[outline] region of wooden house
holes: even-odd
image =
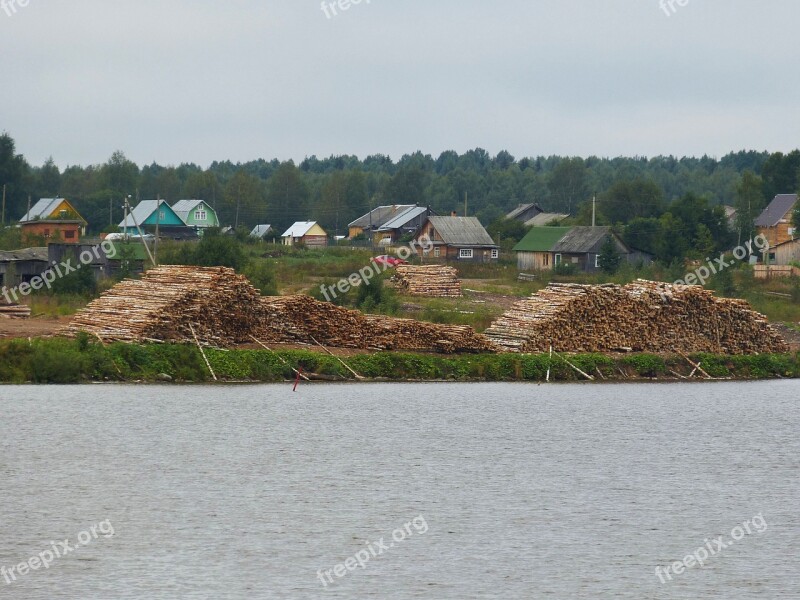
[[[611,237],[619,254],[629,262],[648,262],[653,259],[646,254],[632,250],[614,233],[611,227],[599,227],[578,226],[574,227],[533,227],[513,249],[517,254],[518,267],[520,271],[535,270],[543,271],[552,269],[559,265],[574,265],[578,271],[593,272],[600,268],[599,257],[606,238]]]
[[[376,232],[389,221],[409,210],[415,208],[415,205],[386,205],[379,206],[355,220],[348,225],[348,237],[351,239],[363,234],[366,238],[371,240]]]
[[[189,227],[195,228],[201,236],[204,229],[213,228],[218,228],[220,223],[215,209],[203,200],[180,200],[172,206],[173,210],[182,221]]]
[[[430,216],[425,222],[414,238],[418,254],[427,258],[445,261],[488,262],[499,260],[499,248],[476,217],[438,216]],[[429,246],[429,252],[423,252],[427,242]]]
[[[321,226],[315,221],[307,221],[305,222],[295,222],[282,236],[284,246],[290,246],[303,245],[307,247],[326,247],[328,244],[328,238],[327,234]]]
[[[793,213],[798,201],[798,194],[778,194],[755,221],[758,234],[763,235],[768,241],[771,248],[791,240],[798,236],[792,221]]]
[[[507,214],[505,218],[511,220],[517,220],[523,223],[526,223],[538,215],[545,212],[537,203],[529,203],[527,204],[518,204],[518,206]]]
[[[21,230],[23,242],[30,242],[40,238],[48,242],[79,243],[81,236],[85,234],[87,222],[65,198],[42,198],[20,219],[19,226]]]
[[[403,236],[410,235],[414,235],[422,226],[428,217],[432,215],[432,211],[425,207],[414,206],[401,212],[379,227],[373,237],[373,241],[379,244],[388,244],[398,242]]]
[[[144,200],[139,203],[126,217],[119,225],[121,232],[130,235],[138,235],[137,226],[145,233],[154,233],[157,229],[160,236],[178,239],[197,236],[194,228],[190,228],[165,200]]]

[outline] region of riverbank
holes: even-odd
[[[220,382],[275,382],[295,379],[297,368],[310,378],[328,381],[364,380],[413,381],[545,381],[549,370],[550,381],[596,381],[738,379],[800,378],[800,353],[735,356],[696,354],[688,357],[647,354],[604,355],[598,354],[555,355],[539,354],[513,354],[457,355],[380,352],[350,356],[343,360],[321,352],[305,350],[285,350],[275,351],[248,349],[229,350],[205,349],[208,364],[195,346],[170,344],[102,344],[85,336],[73,339],[0,340],[0,383],[70,384],[86,382],[157,382],[196,383],[213,381],[215,376]]]

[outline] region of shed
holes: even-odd
[[[303,245],[307,247],[325,247],[329,244],[327,234],[316,221],[306,221],[304,222],[295,222],[282,236],[283,244],[288,246]]]

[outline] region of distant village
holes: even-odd
[[[116,232],[97,237],[86,237],[87,222],[67,198],[41,198],[17,222],[25,248],[0,252],[0,285],[11,286],[30,281],[52,265],[105,241],[110,251],[102,253],[90,266],[98,279],[109,277],[120,271],[120,260],[132,261],[134,272],[143,270],[149,258],[148,245],[157,239],[191,243],[200,239],[210,228],[222,235],[235,235],[231,227],[222,225],[214,208],[204,200],[180,200],[171,205],[166,200],[144,200],[127,210]],[[251,239],[298,248],[317,249],[346,244],[391,252],[401,244],[426,238],[430,246],[415,245],[418,259],[423,262],[457,263],[462,262],[492,263],[500,260],[501,248],[475,216],[435,215],[429,207],[397,204],[377,207],[348,224],[348,236],[332,237],[315,221],[298,221],[279,234],[270,224],[258,224],[249,234]],[[603,245],[611,242],[620,259],[637,266],[653,262],[653,256],[625,243],[610,226],[560,226],[569,215],[545,212],[537,203],[521,204],[506,215],[506,219],[520,222],[530,229],[512,249],[520,272],[552,271],[562,265],[571,265],[578,273],[599,271]],[[767,249],[748,258],[760,277],[799,274],[796,263],[800,262],[800,239],[792,222],[792,215],[798,203],[798,194],[777,194],[755,221],[756,231],[770,243]],[[736,216],[733,207],[726,207],[727,217],[732,223]]]

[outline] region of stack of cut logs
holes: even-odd
[[[439,265],[398,265],[393,280],[399,290],[414,295],[434,297],[462,297],[462,290],[457,271],[454,267]]]
[[[260,329],[255,335],[259,341],[270,343],[319,343],[325,346],[370,349],[431,351],[448,353],[457,352],[493,352],[497,350],[484,336],[475,333],[471,327],[442,325],[376,315],[365,315],[358,311],[343,308],[302,295],[262,298],[263,317]]]
[[[252,342],[254,337],[263,343],[298,343],[336,347],[414,350],[444,352],[480,352],[497,350],[490,342],[469,327],[440,325],[409,320],[367,315],[302,295],[279,297],[261,297],[245,277],[238,275],[231,269],[218,267],[210,268],[175,266],[161,266],[146,272],[141,280],[124,280],[77,313],[62,333],[69,335],[84,331],[107,341],[137,342],[148,341],[194,341],[194,335],[203,343],[222,347]]]
[[[5,303],[1,298],[0,300],[0,318],[13,319],[25,319],[29,318],[31,314],[31,310],[29,306],[12,303],[10,304]]]
[[[187,341],[195,339],[191,329],[201,342],[223,346],[247,341],[258,315],[260,295],[244,276],[238,275],[231,269],[220,267],[161,266],[146,272],[141,280],[126,280],[116,285],[76,314],[63,333],[72,334],[82,330],[107,341]]]
[[[536,294],[518,302],[486,330],[486,336],[504,350],[516,352],[545,352],[551,347],[557,351],[582,352],[644,351],[653,352],[710,352],[736,354],[787,352],[789,348],[779,334],[771,328],[765,316],[752,310],[746,301],[713,297],[713,293],[699,286],[675,286],[668,284],[639,280],[625,286],[610,284],[603,285],[553,284]]]

